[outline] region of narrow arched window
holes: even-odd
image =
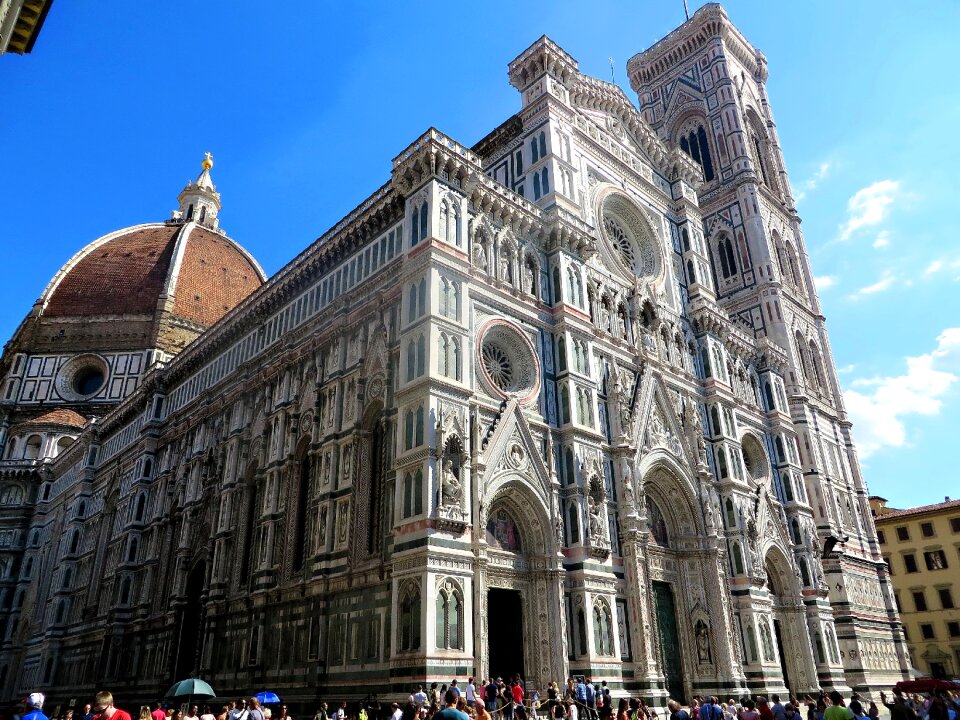
[[[412,284],[409,289],[408,294],[408,322],[412,322],[418,317],[417,304],[418,306],[417,297],[417,289],[415,284]]]
[[[702,167],[704,171],[704,177],[706,182],[711,182],[714,178],[714,173],[712,161],[706,133],[703,126],[699,126],[697,132],[697,141],[698,141]]]
[[[536,138],[531,138],[530,144],[531,148],[531,163],[536,163],[539,159],[540,155]]]
[[[418,515],[423,513],[423,471],[418,469],[414,475],[413,480],[413,514]]]
[[[576,501],[568,500],[567,515],[568,535],[570,544],[575,544],[580,542],[579,523],[579,515]]]
[[[422,405],[417,408],[415,426],[415,445],[419,446],[423,444],[424,423],[424,409]]]
[[[569,390],[566,385],[562,385],[560,393],[560,406],[561,424],[566,424],[570,422],[570,417],[571,413],[570,408],[570,395]]]
[[[419,239],[422,240],[426,239],[428,235],[428,206],[425,200],[421,206],[420,213],[420,224]]]
[[[406,354],[407,368],[407,373],[406,378],[408,382],[413,380],[416,375],[416,345],[412,339],[408,341]]]
[[[558,340],[557,351],[558,368],[561,372],[567,370],[566,347],[565,337],[561,335]]]
[[[798,520],[794,518],[791,522],[791,537],[794,544],[797,545],[801,544],[802,540]]]
[[[420,591],[413,584],[409,584],[402,593],[399,605],[399,634],[398,643],[400,651],[412,651],[420,648]]]
[[[545,132],[541,131],[539,135],[539,153],[540,157],[546,157],[547,152],[546,149],[546,145]]]
[[[549,176],[548,168],[545,167],[541,172],[542,180],[541,182],[543,195],[546,195],[550,193],[550,189]]]
[[[419,335],[417,342],[417,364],[416,373],[418,377],[423,374],[425,370],[425,335]]]
[[[446,200],[443,200],[440,205],[439,224],[441,235],[441,239],[445,241],[449,241],[449,232],[448,228],[449,210]]]
[[[686,264],[687,270],[687,276],[688,284],[692,285],[697,282],[693,261],[688,259]]]
[[[732,557],[734,576],[740,576],[744,574],[744,561],[741,549],[739,543],[734,542],[731,552]]]
[[[721,446],[717,451],[717,456],[718,470],[720,478],[726,478],[728,475],[728,471],[726,455],[724,450]]]
[[[412,486],[413,481],[411,473],[404,473],[402,489],[402,517],[407,518],[411,516],[412,512],[412,499],[413,495]]]
[[[728,497],[725,502],[725,514],[726,524],[728,528],[736,528],[736,516],[733,501]]]
[[[405,439],[404,446],[407,451],[414,446],[414,439],[415,435],[414,430],[414,414],[412,410],[407,410],[405,416],[405,431],[404,435]]]
[[[138,497],[136,505],[135,516],[135,520],[140,523],[144,518],[146,496],[142,492]]]
[[[541,181],[539,173],[534,173],[534,199],[539,200],[542,194],[541,189]]]

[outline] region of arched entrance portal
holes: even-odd
[[[782,673],[784,686],[792,692],[803,692],[816,688],[815,673],[804,609],[795,575],[791,572],[787,557],[774,546],[768,552],[765,559],[765,569],[767,577],[767,588],[770,596],[773,625],[773,641],[778,663]]]
[[[201,648],[203,609],[203,599],[205,595],[206,561],[200,561],[194,565],[188,576],[186,586],[186,602],[181,611],[175,674],[175,679],[179,680],[193,676],[198,672]]]
[[[474,601],[475,661],[480,676],[511,678],[518,674],[541,687],[564,674],[566,653],[564,627],[549,619],[561,617],[561,591],[562,575],[543,502],[528,486],[529,479],[513,477],[498,486],[489,504],[489,512],[483,520],[485,529],[479,549]]]
[[[493,619],[488,631],[488,648],[489,676],[511,678],[517,675],[525,678],[523,631],[523,599],[519,588],[487,588],[487,617]],[[510,512],[502,507],[490,514],[486,529],[486,542],[494,557],[499,557],[501,553],[515,556],[514,565],[523,562],[523,543],[519,528]]]

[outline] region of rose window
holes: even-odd
[[[540,387],[540,365],[533,345],[520,328],[511,322],[501,319],[490,320],[480,333],[476,362],[481,380],[494,395],[517,397],[522,402],[527,402],[537,397]]]
[[[608,261],[621,270],[626,270],[629,276],[652,279],[660,275],[661,259],[656,236],[649,223],[635,204],[620,193],[612,193],[605,198],[600,209],[604,240],[603,251]]]
[[[635,267],[636,259],[633,244],[620,224],[614,218],[607,216],[604,220],[604,225],[611,243],[619,253],[622,259],[627,266],[631,268]]]
[[[489,342],[482,347],[482,356],[484,367],[494,384],[502,390],[509,390],[513,380],[513,366],[507,353],[501,347]]]

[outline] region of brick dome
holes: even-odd
[[[211,325],[264,283],[265,277],[261,268],[247,252],[222,233],[193,223],[169,222],[135,226],[109,234],[89,244],[66,263],[53,279],[41,299],[41,315],[49,319],[100,316],[152,316],[159,311],[165,310],[178,318],[203,326]]]

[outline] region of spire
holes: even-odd
[[[221,207],[220,197],[212,180],[210,171],[214,164],[211,152],[206,152],[204,158],[201,163],[202,171],[195,181],[188,183],[178,196],[179,209],[173,213],[173,220],[192,221],[209,229],[218,229],[218,220],[217,215]]]

